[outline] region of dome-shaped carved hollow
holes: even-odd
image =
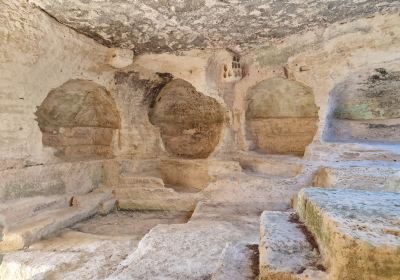
[[[393,71],[382,68],[363,70],[348,76],[345,80],[337,84],[330,93],[330,110],[324,135],[324,139],[328,141],[347,142],[375,142],[396,143],[400,143],[400,71]]]
[[[150,112],[149,117],[152,124],[158,126],[161,131],[161,136],[167,151],[174,155],[187,158],[206,158],[213,152],[219,141],[224,121],[224,111],[222,106],[213,98],[207,96],[199,92],[188,82],[180,79],[176,79],[167,84],[160,92],[157,97],[154,106]]]
[[[281,78],[272,78],[261,82],[249,89],[247,97],[247,107],[246,114],[247,128],[252,139],[255,143],[257,148],[267,153],[276,154],[290,154],[303,155],[306,148],[312,141],[317,129],[318,115],[318,108],[315,104],[312,89],[298,82]]]
[[[43,134],[42,137],[43,145],[53,147],[57,150],[56,155],[65,159],[78,158],[108,157],[112,156],[111,144],[114,132],[114,130],[120,128],[120,121],[119,114],[114,101],[108,91],[103,87],[91,81],[83,80],[70,80],[58,88],[51,90],[37,110],[36,113],[38,124]]]

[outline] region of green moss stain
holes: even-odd
[[[363,104],[357,104],[353,105],[345,104],[339,106],[335,109],[334,114],[335,118],[342,119],[358,120],[359,119],[370,119],[374,118],[373,110],[371,108],[369,104],[365,103]]]

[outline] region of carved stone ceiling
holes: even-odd
[[[389,12],[398,11],[400,5],[398,0],[250,0],[29,0],[60,22],[73,28],[79,32],[87,35],[107,46],[121,47],[133,49],[136,53],[173,51],[186,50],[194,48],[226,47],[236,49],[247,49],[264,43],[275,38],[280,38],[295,33],[302,32],[320,26],[324,26],[330,23],[351,20],[381,12]]]

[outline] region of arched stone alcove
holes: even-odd
[[[212,153],[219,142],[224,120],[224,111],[222,106],[214,99],[199,92],[188,82],[180,79],[176,79],[167,84],[160,92],[156,98],[154,106],[149,113],[149,117],[152,124],[160,127],[162,140],[168,152],[174,155],[187,158],[206,158]]]
[[[328,124],[325,130],[324,137],[326,141],[349,142],[372,142],[393,143],[400,142],[400,71],[391,71],[384,68],[377,68],[375,69],[361,71],[350,76],[345,80],[335,86],[330,95],[330,112],[328,116]]]
[[[312,141],[317,129],[318,115],[318,108],[315,104],[312,89],[299,82],[277,77],[265,80],[248,89],[247,100],[246,121],[247,125],[248,135],[254,142],[255,148],[267,153],[276,154],[290,154],[303,155],[306,148]]]
[[[119,114],[113,99],[108,91],[103,87],[91,81],[83,80],[70,80],[58,88],[51,90],[40,106],[37,109],[36,113],[38,124],[43,135],[42,136],[43,145],[53,147],[57,150],[56,155],[64,159],[87,158],[106,158],[112,156],[112,150],[111,146],[114,130],[120,128],[120,121]]]

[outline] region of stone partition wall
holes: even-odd
[[[318,117],[318,108],[315,104],[312,89],[298,82],[282,78],[271,78],[259,83],[248,90],[246,117],[249,132],[250,136],[254,138],[257,148],[265,152],[275,154],[295,154],[300,155],[304,154],[305,149],[312,141],[317,129]]]
[[[44,145],[56,148],[56,155],[66,159],[76,159],[80,158],[89,159],[95,157],[109,157],[113,156],[111,144],[115,130],[120,128],[120,118],[115,104],[109,92],[103,87],[91,81],[83,80],[72,80],[51,91],[39,107],[36,113],[38,124],[43,134],[42,140]]]
[[[325,132],[325,140],[332,141],[365,142],[377,142],[396,143],[400,142],[400,69],[389,65],[389,68],[383,67],[357,72],[336,86],[331,93],[331,99],[330,103],[331,109],[328,126]]]

